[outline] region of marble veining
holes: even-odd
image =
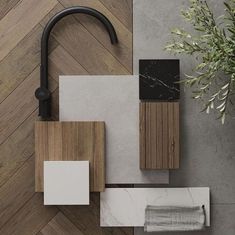
[[[139,87],[139,81],[138,76],[128,76],[125,75],[121,76],[60,76],[60,82],[59,86],[60,92],[59,104],[60,116],[60,121],[105,121],[106,131],[106,184],[115,184],[164,183],[169,183],[169,175],[168,171],[141,171],[139,168],[139,97],[138,93]]]
[[[147,205],[166,206],[200,206],[204,205],[206,213],[206,225],[210,227],[210,203],[209,188],[205,187],[200,188],[107,188],[106,191],[101,193],[100,202],[100,225],[103,227],[114,227],[129,226],[140,227],[144,226],[145,209]]]
[[[141,100],[161,100],[165,101],[178,100],[180,96],[179,79],[179,60],[165,60],[167,59],[161,60],[162,59],[154,60],[139,60],[139,75],[140,89],[139,96]]]

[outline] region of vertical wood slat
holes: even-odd
[[[35,166],[35,192],[43,192],[43,162],[46,160],[65,160],[73,161],[80,160],[89,160],[90,166],[90,190],[93,192],[97,192],[104,191],[105,185],[105,158],[104,160],[105,152],[105,126],[104,122],[45,122],[35,122],[35,158],[36,159]]]
[[[146,137],[144,137],[150,140],[145,142],[146,148],[146,167],[149,168],[150,168],[152,164],[151,154],[150,150],[151,152],[151,134],[150,136],[151,132],[151,115],[147,115],[145,116],[146,124],[145,122],[146,132],[145,130]],[[150,105],[148,104],[146,104],[146,113],[150,113]]]
[[[179,111],[179,104],[177,103],[173,103],[174,107],[174,136],[175,142],[174,149],[175,147],[174,155],[175,153],[174,160],[174,168],[179,168],[180,166],[179,167],[180,150],[180,132],[179,127],[180,129]]]
[[[145,117],[146,109],[146,105],[143,103],[139,105],[139,119],[140,137],[139,141],[140,151],[140,169],[144,169],[146,167],[146,163],[145,158],[146,154],[145,149],[146,151],[146,143],[145,139],[146,133],[145,134],[146,128],[145,126],[146,122]]]
[[[158,108],[157,106],[151,107],[151,104],[148,104],[148,112],[150,113],[149,118],[149,122],[146,124],[150,127],[149,128],[147,131],[149,138],[147,145],[150,150],[148,153],[149,153],[149,162],[150,162],[149,166],[152,167],[156,167],[159,160],[158,158],[152,158],[151,156],[156,156],[158,157],[157,150],[160,149],[156,147],[159,145],[157,135],[155,135],[156,131],[158,131],[159,126],[157,125],[158,123],[154,120],[156,120],[158,116],[157,117]],[[157,144],[154,144],[155,143]]]
[[[164,106],[160,103],[156,103],[156,113],[155,111],[156,119],[153,121],[156,122],[157,129],[155,133],[151,134],[154,135],[155,135],[157,140],[156,147],[157,160],[156,163],[155,167],[158,168],[162,169],[163,167],[163,155],[162,157],[163,151],[163,133],[162,135],[163,129],[163,125],[162,121],[164,116],[165,116],[163,112],[162,114],[162,106]],[[151,155],[151,157],[153,156],[155,155]],[[153,144],[154,146],[154,143]]]
[[[175,169],[179,168],[179,106],[179,102],[141,102],[140,105],[140,169]]]
[[[167,104],[168,113],[167,117],[168,121],[168,153],[168,164],[169,168],[173,168],[174,160],[174,115],[173,105],[170,103]]]
[[[105,139],[105,132],[103,131],[105,128],[105,124],[103,123],[98,123],[96,122],[92,125],[94,125],[94,137],[95,135],[94,142],[94,147],[93,161],[92,161],[94,166],[93,183],[93,189],[94,191],[98,191],[100,190],[104,191],[105,189],[105,164],[104,159],[103,159],[105,155],[105,145],[104,147]],[[101,190],[100,186],[99,188],[98,185],[102,185],[103,187]],[[103,146],[103,148],[98,148],[98,146]]]
[[[168,128],[168,120],[165,118],[163,118],[162,121],[162,129],[163,127],[162,138],[163,145],[162,149],[163,165],[163,169],[164,169],[168,168],[169,164],[168,157],[168,130],[167,132]],[[163,105],[162,108],[162,112],[167,116],[168,116],[168,112],[167,105]]]

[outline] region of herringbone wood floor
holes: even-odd
[[[65,7],[76,5],[84,5],[92,7],[102,12],[109,18],[116,28],[119,40],[118,46],[111,46],[108,35],[102,25],[91,17],[82,15],[70,16],[62,20],[52,32],[50,47],[50,88],[53,92],[53,120],[58,119],[58,74],[132,74],[132,0],[0,0],[0,231],[0,235],[55,234],[82,234],[86,235],[101,234],[133,234],[133,230],[129,228],[117,229],[100,229],[99,224],[99,194],[92,194],[90,206],[67,206],[55,207],[43,206],[42,194],[34,192],[34,123],[38,118],[38,104],[34,96],[34,91],[39,85],[40,39],[43,28],[49,17]]]

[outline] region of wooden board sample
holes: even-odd
[[[104,191],[105,185],[105,122],[53,122],[39,121],[35,123],[35,192],[43,192],[43,161],[48,160],[55,161],[64,160],[74,161],[79,160],[89,160],[90,164],[90,191],[95,192],[99,192]]]
[[[140,169],[174,169],[179,168],[179,102],[141,102],[140,105]]]

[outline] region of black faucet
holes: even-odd
[[[52,17],[47,24],[44,29],[41,40],[41,55],[40,78],[40,87],[35,91],[35,95],[39,102],[39,115],[43,119],[47,119],[51,117],[51,93],[48,88],[48,44],[50,33],[53,28],[58,21],[64,17],[68,15],[76,13],[80,13],[89,15],[93,16],[102,22],[109,34],[110,38],[112,44],[116,44],[118,41],[115,29],[109,20],[103,14],[96,10],[91,8],[77,6],[79,7],[73,7],[65,9],[61,11]]]

